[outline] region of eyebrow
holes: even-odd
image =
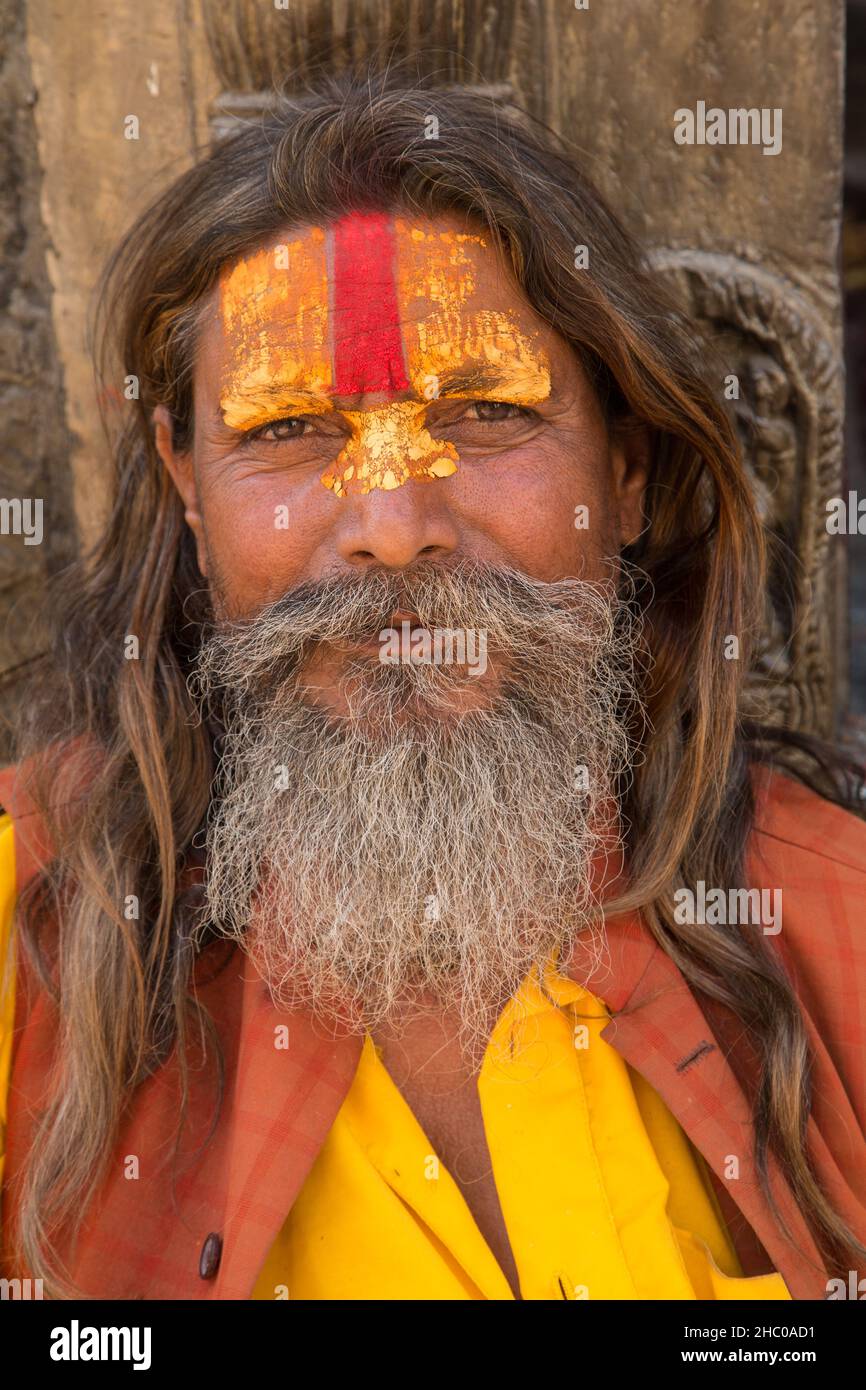
[[[448,398],[484,400],[486,395],[518,404],[536,403],[549,397],[552,387],[548,371],[544,369],[545,388],[539,391],[539,371],[521,359],[513,359],[503,366],[482,361],[478,363],[465,363],[440,371],[438,379],[438,398]]]
[[[266,407],[303,412],[323,412],[333,409],[333,404],[329,396],[325,393],[293,386],[289,387],[278,383],[271,386],[238,387],[226,393],[222,396],[215,412],[215,418],[219,421],[224,421],[226,412],[224,405],[256,401]]]
[[[512,379],[511,375],[491,368],[485,365],[467,366],[449,369],[438,374],[438,383],[440,395],[446,392],[454,394],[489,391],[508,383]]]
[[[438,397],[482,397],[491,392],[505,393],[517,383],[522,388],[521,377],[532,375],[532,369],[521,366],[511,370],[493,367],[488,363],[470,363],[441,371],[438,376]],[[278,383],[270,386],[239,387],[222,397],[215,416],[220,422],[225,420],[224,404],[253,401],[276,410],[295,411],[299,413],[322,413],[334,409],[332,395],[323,392],[296,387],[283,386]]]

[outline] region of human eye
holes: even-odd
[[[269,443],[281,443],[303,438],[311,426],[310,421],[304,417],[285,417],[268,422],[243,433],[243,443],[255,441]]]
[[[527,407],[511,402],[491,400],[479,400],[471,403],[466,413],[466,418],[489,424],[531,420],[537,418],[536,412]]]
[[[481,453],[519,448],[534,437],[543,424],[541,415],[534,410],[514,402],[486,398],[461,400],[455,398],[444,405],[441,415],[436,414],[427,424],[434,433],[450,440],[458,450],[468,454],[474,451]]]

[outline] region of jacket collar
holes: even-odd
[[[609,972],[597,971],[588,987],[605,999],[614,1016],[600,1035],[657,1091],[705,1161],[716,1181],[738,1207],[795,1299],[825,1297],[827,1274],[815,1243],[774,1157],[768,1161],[770,1187],[789,1235],[785,1235],[773,1218],[757,1180],[753,1162],[754,1129],[749,1102],[739,1078],[747,1074],[752,1059],[743,1048],[742,1030],[737,1020],[719,1006],[712,1009],[713,1024],[675,963],[654,940],[639,915],[607,922],[612,960]],[[753,1254],[753,1240],[746,1247]],[[737,1070],[730,1062],[736,1056]]]
[[[795,1298],[823,1298],[827,1276],[814,1242],[774,1159],[769,1162],[771,1188],[791,1237],[786,1237],[772,1217],[752,1167],[753,1128],[748,1100],[728,1059],[729,1045],[713,1028],[678,968],[650,935],[638,913],[607,921],[607,960],[580,983],[605,1001],[613,1016],[601,1035],[660,1095],[742,1213]],[[237,1078],[228,1124],[235,1139],[226,1174],[224,1237],[228,1256],[214,1290],[214,1297],[249,1298],[258,1272],[327,1135],[357,1068],[362,1043],[358,1037],[325,1038],[307,1014],[286,1015],[273,1008],[266,986],[249,963],[245,973]],[[251,1125],[257,1134],[279,1134],[284,1142],[261,1149],[244,1141]],[[285,1024],[289,1032],[287,1052],[274,1047],[274,1037]],[[245,1217],[254,1202],[265,1220],[251,1224]]]
[[[274,1008],[267,988],[250,963],[245,962],[241,1021],[236,1078],[224,1122],[231,1137],[225,1170],[224,1217],[220,1234],[226,1250],[212,1293],[216,1299],[248,1299],[267,1255],[326,1138],[352,1082],[360,1058],[362,1039],[355,1034],[329,1038],[306,1011],[289,1015]],[[251,1133],[259,1142],[250,1142]]]
[[[754,1075],[755,1060],[738,1019],[727,1008],[708,999],[700,1002],[677,965],[653,937],[642,914],[637,911],[606,918],[604,959],[586,976],[580,972],[580,958],[573,953],[566,972],[604,1001],[613,1017],[600,1035],[657,1091],[705,1161],[727,1208],[740,1212],[751,1229],[738,1243],[736,1230],[729,1230],[745,1267],[755,1256],[755,1236],[795,1298],[826,1297],[826,1271],[814,1241],[774,1157],[768,1159],[770,1186],[787,1236],[774,1219],[757,1180],[753,1161],[754,1123],[742,1080]],[[602,902],[611,902],[615,890],[624,885],[624,859],[619,853],[599,882]]]

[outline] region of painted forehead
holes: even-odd
[[[535,331],[519,325],[513,311],[480,306],[476,293],[478,258],[487,245],[483,236],[375,213],[352,213],[326,228],[313,228],[290,241],[266,248],[230,267],[220,281],[220,311],[228,355],[219,404],[228,427],[247,432],[287,414],[317,414],[334,408],[334,398],[375,392],[395,399],[382,406],[343,412],[352,427],[352,441],[321,480],[337,494],[398,486],[411,478],[430,480],[455,473],[460,458],[448,440],[433,440],[424,426],[424,410],[436,397],[486,398],[532,406],[550,394],[548,361]]]

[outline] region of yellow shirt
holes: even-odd
[[[599,1035],[609,1018],[603,1002],[549,969],[543,992],[533,974],[502,1012],[489,1041],[478,1079],[480,1104],[500,1203],[525,1299],[788,1299],[787,1287],[778,1273],[745,1279],[727,1233],[703,1161],[654,1089]],[[512,1290],[457,1187],[367,1037],[354,1080],[319,1154],[266,1259],[253,1292],[254,1299],[512,1299]],[[12,822],[0,816],[0,967],[11,956],[15,885]],[[14,977],[9,973],[0,1013],[0,1119],[5,1114],[14,1002]]]
[[[787,1289],[779,1273],[744,1279],[702,1160],[658,1095],[599,1034],[610,1018],[603,1004],[577,984],[547,971],[545,996],[533,975],[504,1009],[489,1041],[477,1082],[484,1126],[502,1212],[525,1299],[788,1299]],[[367,1036],[355,1078],[318,1157],[263,1266],[252,1297],[260,1299],[513,1299],[513,1293],[455,1182],[436,1154]]]

